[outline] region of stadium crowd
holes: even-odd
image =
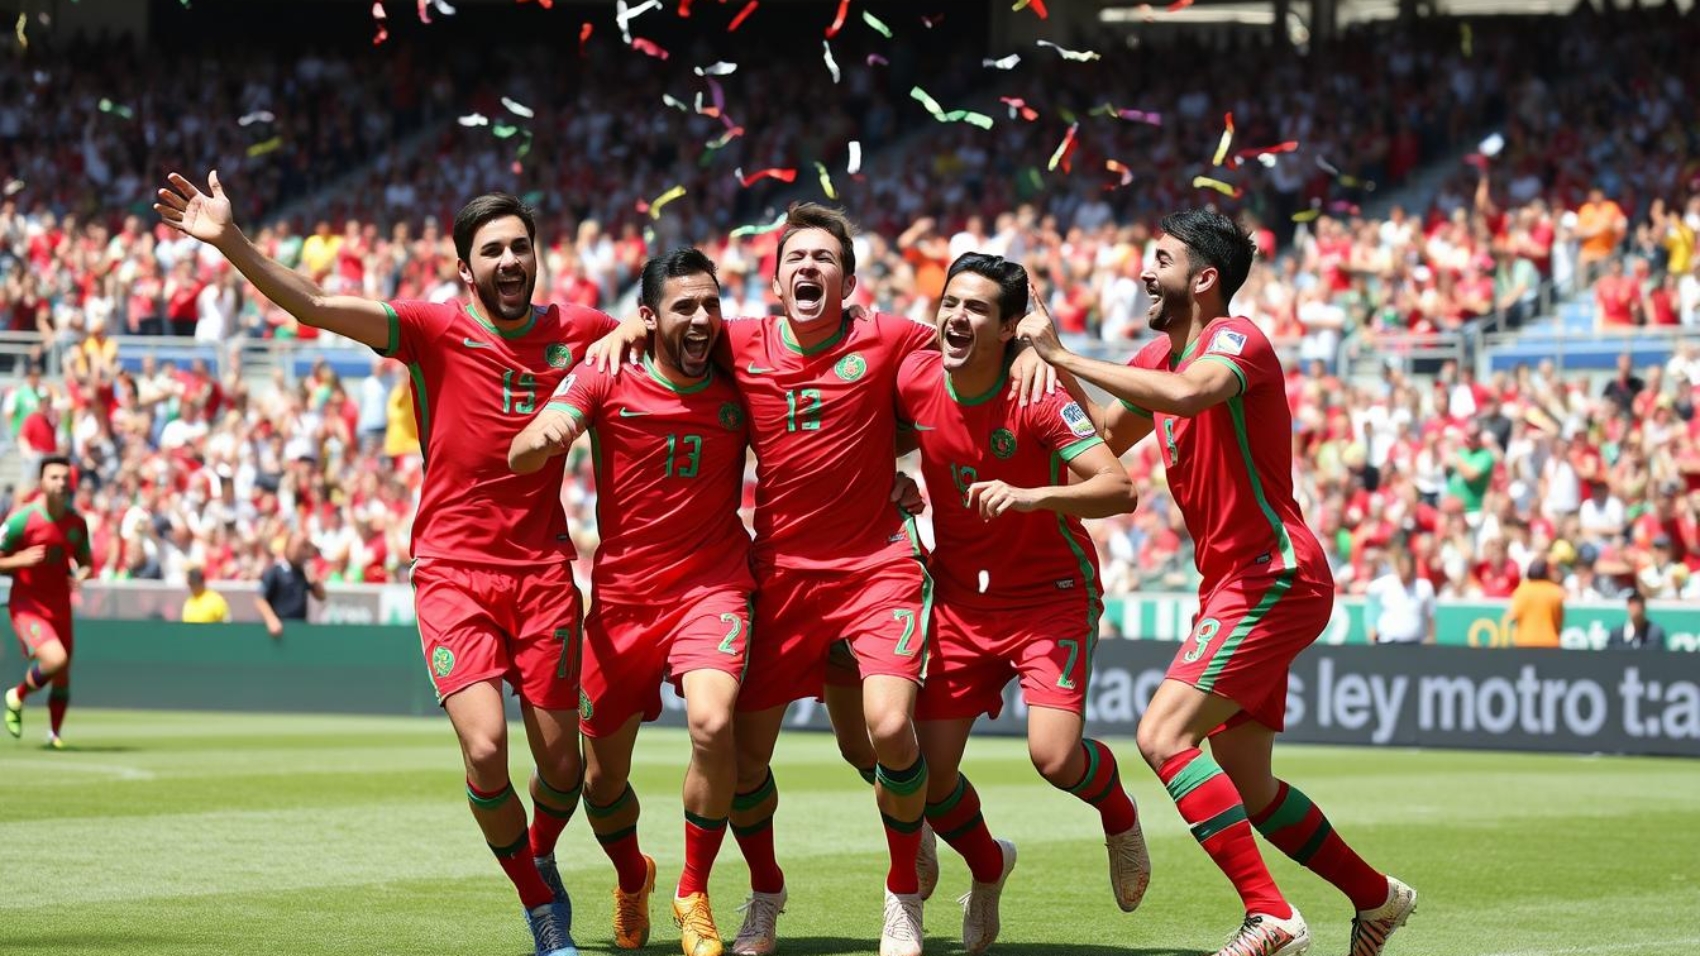
[[[540,299],[612,308],[652,248],[693,237],[719,262],[727,314],[767,313],[776,234],[721,239],[732,225],[768,217],[790,187],[770,179],[745,189],[726,168],[796,167],[807,184],[815,156],[840,170],[853,137],[870,153],[865,176],[837,178],[843,202],[868,228],[858,240],[859,302],[930,321],[949,261],[971,248],[1027,262],[1065,332],[1119,355],[1146,334],[1143,282],[1157,211],[1219,197],[1192,189],[1229,108],[1238,118],[1234,149],[1293,141],[1299,148],[1219,174],[1246,190],[1241,207],[1264,253],[1235,304],[1287,349],[1302,504],[1331,549],[1341,590],[1360,594],[1390,548],[1411,547],[1440,595],[1506,596],[1537,555],[1565,568],[1572,595],[1700,596],[1699,356],[1687,345],[1659,369],[1627,369],[1602,388],[1544,365],[1484,381],[1451,364],[1431,379],[1391,362],[1376,381],[1342,380],[1335,360],[1349,342],[1376,352],[1386,336],[1453,330],[1496,312],[1512,325],[1531,315],[1540,289],[1594,278],[1603,322],[1700,327],[1700,142],[1696,142],[1694,26],[1653,9],[1602,32],[1587,16],[1539,22],[1548,44],[1529,43],[1525,27],[1481,28],[1464,50],[1451,23],[1365,45],[1354,56],[1293,61],[1241,49],[1246,67],[1208,95],[1160,79],[1194,49],[1106,52],[1107,74],[1025,53],[1006,91],[1082,117],[1071,176],[1039,176],[1050,146],[1004,118],[993,135],[954,123],[904,137],[927,118],[875,76],[867,39],[843,41],[844,89],[823,114],[813,84],[783,80],[821,63],[797,53],[748,62],[724,79],[726,119],[659,105],[705,88],[685,70],[717,58],[707,45],[680,51],[667,69],[625,50],[592,47],[582,68],[550,72],[534,50],[471,87],[471,96],[403,53],[393,74],[363,71],[348,56],[254,59],[236,50],[179,71],[106,47],[98,74],[27,58],[0,65],[0,317],[34,358],[3,404],[25,489],[42,454],[67,450],[79,464],[78,508],[89,516],[98,575],[183,582],[193,566],[215,581],[259,578],[293,529],[311,536],[326,581],[373,582],[403,579],[420,466],[405,373],[388,362],[346,381],[325,361],[299,381],[244,369],[235,341],[314,337],[256,294],[213,253],[158,226],[138,208],[164,168],[199,171],[215,156],[262,250],[332,288],[375,297],[454,298],[460,287],[443,222],[473,190],[520,185],[541,207]],[[1095,523],[1109,592],[1193,587],[1190,546],[1149,449],[1129,457],[1146,502],[1134,517]],[[1476,140],[1496,123],[1505,146],[1457,165],[1426,208],[1369,219],[1354,209],[1370,179],[1386,190]],[[984,71],[904,61],[891,50],[893,74],[915,79],[954,108]],[[563,496],[582,555],[595,549],[594,490],[581,457]],[[133,335],[193,335],[204,356],[178,364],[120,346]],[[537,107],[526,131],[497,139],[488,128],[446,123],[456,113],[512,123],[503,95]],[[685,185],[686,197],[657,220],[636,210],[666,183]],[[308,193],[325,196],[310,221],[260,215]],[[1106,100],[1162,114],[1161,126],[1089,113]],[[132,118],[98,104],[110,89],[131,90]],[[1103,164],[1120,156],[1135,172],[1124,188]],[[422,147],[401,148],[400,137],[431,125]],[[708,149],[734,122],[747,132]],[[171,108],[191,88],[196,111]]]

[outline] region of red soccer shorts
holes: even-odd
[[[436,559],[418,559],[413,570],[416,613],[425,661],[440,702],[466,687],[494,678],[504,678],[521,698],[538,708],[570,711],[578,706],[581,600],[568,563],[514,569],[454,563]]]
[[[941,602],[935,608],[938,648],[917,704],[916,720],[944,720],[975,717],[983,713],[995,718],[1003,708],[1003,688],[1012,677],[1019,676],[1024,701],[1031,707],[1047,707],[1083,715],[1102,604],[1094,597],[1089,602],[1077,600],[1021,608],[987,609]]]
[[[919,558],[902,557],[873,568],[855,572],[769,568],[757,569],[755,640],[751,646],[749,671],[737,705],[740,711],[760,711],[808,697],[821,697],[827,680],[829,651],[837,640],[847,641],[860,676],[898,676],[921,684],[931,649],[931,580]],[[835,683],[855,680],[855,676],[834,674]]]
[[[624,606],[597,600],[586,617],[580,707],[580,730],[586,737],[602,737],[618,731],[633,715],[641,713],[645,721],[655,720],[662,712],[660,685],[664,679],[682,692],[682,676],[694,670],[715,670],[743,680],[750,629],[751,598],[744,589],[716,589],[684,601]]]
[[[1278,732],[1283,729],[1289,670],[1294,658],[1321,635],[1331,618],[1334,597],[1333,589],[1301,579],[1292,573],[1230,580],[1203,597],[1195,625],[1165,675],[1234,702],[1251,718]]]
[[[27,658],[34,658],[44,644],[59,641],[69,656],[73,649],[73,634],[70,617],[39,613],[32,611],[12,609],[11,620],[23,654]]]

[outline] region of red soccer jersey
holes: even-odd
[[[748,560],[750,538],[738,515],[748,435],[745,410],[733,385],[714,371],[700,384],[683,389],[666,381],[646,358],[646,372],[629,369],[615,378],[588,366],[567,375],[546,407],[565,410],[591,429],[598,497],[597,511],[601,540],[595,557],[592,580],[596,599],[626,604],[666,602],[705,588],[754,587]]]
[[[990,608],[1045,604],[1064,594],[1101,592],[1095,546],[1079,519],[1044,510],[1027,513],[1008,511],[988,524],[968,504],[968,490],[974,482],[997,480],[1024,489],[1069,483],[1068,461],[1101,442],[1084,410],[1059,390],[1024,408],[1008,397],[1007,376],[983,397],[958,396],[950,386],[938,352],[928,351],[909,355],[901,365],[897,386],[898,415],[915,429],[932,506],[936,549],[931,566],[940,601]],[[980,585],[980,573],[986,573],[984,592]]]
[[[85,568],[92,564],[88,528],[82,516],[70,508],[56,521],[49,514],[45,502],[39,498],[15,511],[8,517],[0,534],[0,551],[9,556],[35,546],[43,546],[46,550],[44,560],[35,566],[15,570],[9,606],[15,612],[29,612],[52,618],[69,617],[71,606],[70,559]]]
[[[512,332],[499,331],[462,303],[437,304],[403,299],[386,305],[391,321],[389,348],[381,353],[406,363],[409,369],[426,476],[413,529],[413,555],[476,564],[523,566],[574,559],[575,554],[559,499],[566,457],[555,457],[539,472],[523,476],[512,474],[506,461],[509,446],[592,343],[616,327],[613,319],[599,312],[571,307],[534,307],[531,322]]]
[[[836,335],[806,351],[794,343],[782,318],[727,321],[719,355],[733,370],[751,416],[751,436],[758,460],[755,556],[760,564],[796,569],[862,570],[913,551],[904,527],[905,517],[890,500],[894,471],[896,428],[892,395],[900,362],[908,353],[935,345],[933,328],[887,313],[863,313],[854,320],[846,317]]]
[[[1147,344],[1129,364],[1137,368],[1182,373],[1196,361],[1222,362],[1234,370],[1241,384],[1238,395],[1189,419],[1160,412],[1152,416],[1171,492],[1195,544],[1195,559],[1205,593],[1234,578],[1295,571],[1316,584],[1332,587],[1332,577],[1320,546],[1304,522],[1292,490],[1292,420],[1285,397],[1282,367],[1267,339],[1249,318],[1224,316],[1211,322],[1184,355],[1173,356],[1166,336]],[[1152,414],[1129,404],[1136,413]]]

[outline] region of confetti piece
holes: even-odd
[[[1192,183],[1193,188],[1209,188],[1232,198],[1238,198],[1242,194],[1240,190],[1228,183],[1209,177],[1200,175],[1193,178]]]
[[[863,22],[871,29],[888,39],[893,38],[893,33],[889,26],[869,12],[864,10],[862,13]]]
[[[990,129],[994,122],[991,117],[975,112],[961,109],[947,112],[928,94],[921,88],[917,86],[912,88],[910,95],[924,106],[933,117],[940,122],[965,122],[983,129]]]
[[[1037,119],[1038,115],[1037,111],[1027,105],[1022,98],[1014,97],[1000,97],[1000,101],[1009,107],[1011,120],[1019,115],[1022,119],[1031,122]]]
[[[255,158],[277,150],[283,145],[282,137],[274,137],[248,147],[246,153],[249,158]]]
[[[753,224],[738,227],[732,230],[729,235],[733,239],[766,234],[780,229],[787,221],[787,214],[782,213],[770,223],[757,225]]]
[[[434,0],[433,6],[439,14],[446,16],[454,16],[457,12],[456,8],[451,5],[445,0]]]
[[[738,69],[737,64],[724,61],[717,61],[709,66],[694,68],[695,74],[700,77],[718,77],[732,74]]]
[[[374,46],[382,44],[389,38],[385,22],[387,15],[381,0],[375,0],[371,9],[371,14],[375,22],[376,32],[373,41]]]
[[[1123,109],[1116,112],[1120,118],[1134,122],[1140,122],[1156,126],[1162,126],[1161,112],[1148,112],[1130,109]]]
[[[658,9],[662,6],[661,0],[647,0],[636,7],[629,8],[625,0],[616,0],[616,20],[617,26],[621,33],[623,41],[629,44],[633,43],[629,28],[631,22],[651,10]]]
[[[1032,189],[1036,192],[1042,190],[1044,186],[1043,180],[1036,167],[1028,167],[1026,171],[1026,175]]]
[[[1374,191],[1377,185],[1372,181],[1363,180],[1357,177],[1348,174],[1344,174],[1339,177],[1339,182],[1344,186],[1351,188],[1361,188],[1367,191]]]
[[[380,45],[389,39],[387,29],[381,22],[377,27],[377,32],[373,40],[374,46]]]
[[[1071,155],[1077,144],[1076,138],[1079,125],[1077,121],[1076,123],[1071,124],[1064,138],[1052,155],[1048,163],[1047,170],[1052,172],[1061,164],[1066,174],[1071,171]]]
[[[387,18],[387,14],[382,4],[381,0],[375,0],[372,7],[372,17],[376,20],[383,20]]]
[[[847,14],[850,0],[840,0],[834,19],[827,29],[825,35],[828,40],[835,37],[842,27]]]
[[[679,18],[689,18],[691,14],[691,8],[692,0],[680,0],[678,11]]]
[[[497,139],[507,139],[512,137],[520,132],[519,126],[499,121],[492,126],[491,132]]]
[[[1473,56],[1473,31],[1471,25],[1467,23],[1460,24],[1460,36],[1461,52],[1464,57],[1469,58]]]
[[[750,0],[731,22],[728,28],[728,32],[736,31],[743,22],[756,10],[759,5],[759,0]]]
[[[923,23],[928,29],[932,29],[944,21],[945,15],[942,13],[931,15],[923,15],[921,19]]]
[[[1024,8],[1031,7],[1037,16],[1041,19],[1048,19],[1048,11],[1043,0],[1019,0],[1012,8],[1012,12],[1018,12]]]
[[[691,112],[690,106],[679,100],[669,94],[663,94],[663,100],[664,104],[679,111],[688,113]]]
[[[507,97],[502,97],[500,101],[503,106],[511,113],[522,118],[532,118],[536,115],[533,110]]]
[[[1133,174],[1130,168],[1117,160],[1111,159],[1106,161],[1106,169],[1120,174],[1121,178],[1119,185],[1106,187],[1106,189],[1114,189],[1127,186],[1132,182]]]
[[[862,158],[860,141],[853,140],[848,143],[848,152],[847,175],[856,176],[860,171]]]
[[[1333,176],[1338,177],[1341,171],[1322,157],[1316,158],[1316,165],[1321,169]]]
[[[836,200],[838,196],[830,177],[828,170],[823,164],[818,161],[814,164],[818,172],[819,181],[824,193],[829,200]]]
[[[238,120],[239,126],[245,127],[258,123],[270,123],[275,121],[275,115],[269,111],[262,110],[243,115]]]
[[[1330,211],[1347,213],[1354,216],[1359,214],[1360,210],[1360,206],[1345,200],[1338,200],[1329,204]]]
[[[459,117],[457,121],[462,127],[472,127],[487,126],[490,122],[488,118],[480,113],[475,112],[473,113]]]
[[[523,174],[523,164],[517,159],[512,162],[510,169],[513,175],[517,176]],[[548,0],[540,0],[544,9],[548,9],[549,5]]]
[[[25,181],[14,179],[7,182],[0,193],[7,197],[12,196],[22,191],[26,188]]]
[[[1048,40],[1038,40],[1037,46],[1054,48],[1065,59],[1080,62],[1088,62],[1101,59],[1101,55],[1093,51],[1077,51],[1065,48]]]
[[[1262,153],[1257,156],[1258,163],[1266,168],[1274,168],[1277,164],[1277,157],[1271,153]]]
[[[645,38],[635,38],[630,42],[633,49],[664,61],[668,59],[670,54],[666,50],[655,43]]]
[[[420,22],[427,25],[431,24],[431,20],[429,14],[430,0],[418,0],[417,5],[417,15]]]
[[[835,84],[840,83],[840,70],[832,54],[829,41],[823,40],[823,56],[825,64]]]
[[[982,569],[978,573],[978,593],[984,594],[988,590],[989,584],[989,570]],[[1028,0],[1022,0],[1023,4]],[[1019,9],[1019,3],[1017,9]]]
[[[648,212],[651,219],[657,221],[660,217],[661,209],[669,203],[685,195],[687,189],[682,185],[675,185],[656,198],[649,206]]]
[[[1175,13],[1190,7],[1194,2],[1194,0],[1174,0],[1170,3],[1165,7],[1167,13]]]
[[[724,147],[730,143],[733,139],[743,135],[745,131],[743,127],[739,126],[735,126],[730,129],[722,136],[717,139],[705,145],[708,150],[716,150]]]
[[[98,107],[101,112],[115,115],[122,119],[129,120],[134,118],[134,111],[130,107],[116,103],[109,99],[103,97],[98,103]]]
[[[581,56],[584,55],[586,44],[593,32],[594,27],[593,23],[587,22],[581,26],[579,40],[580,50]]]
[[[1234,132],[1234,125],[1232,112],[1227,112],[1224,117],[1225,129],[1212,160],[1212,166],[1222,166],[1229,150]]]
[[[1496,132],[1481,141],[1478,148],[1483,155],[1490,158],[1495,157],[1501,153],[1505,147],[1506,143],[1504,136]]]
[[[869,67],[880,65],[882,66],[889,65],[889,61],[885,57],[878,54],[868,54],[866,62]]]
[[[1305,223],[1313,221],[1319,218],[1322,214],[1320,209],[1311,209],[1296,213],[1291,216],[1291,221],[1295,223]]]
[[[1021,59],[1019,54],[1012,54],[1005,57],[998,59],[987,58],[983,59],[983,66],[990,68],[1007,71],[1013,69],[1019,64]]]
[[[764,178],[772,178],[787,183],[795,182],[797,171],[791,168],[766,168],[747,175],[739,168],[735,172],[743,186],[747,188]]]
[[[1294,152],[1300,147],[1298,141],[1286,141],[1275,145],[1244,149],[1236,152],[1235,157],[1242,158],[1272,154]]]
[[[703,79],[709,88],[713,105],[710,109],[701,108],[699,93],[698,105],[698,112],[703,114],[721,118],[729,128],[734,125],[726,115],[724,90],[718,82],[710,76]]]

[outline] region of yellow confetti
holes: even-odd
[[[1464,57],[1469,58],[1473,55],[1473,30],[1469,23],[1464,23],[1460,25],[1461,39],[1461,52]]]
[[[1225,115],[1225,128],[1212,161],[1213,166],[1221,166],[1224,162],[1231,144],[1234,132],[1233,114],[1230,112]]]
[[[1321,213],[1321,209],[1311,209],[1296,213],[1291,216],[1291,220],[1295,223],[1305,223],[1313,221],[1320,217]]]
[[[825,194],[829,200],[836,200],[838,196],[827,169],[824,164],[817,161],[815,165],[817,169],[820,183]]]
[[[1231,197],[1235,196],[1239,193],[1236,188],[1230,184],[1223,181],[1200,175],[1195,177],[1192,181],[1193,188],[1209,188]]]
[[[28,41],[25,30],[27,22],[27,14],[20,13],[16,25],[16,37],[21,48],[28,49]]]
[[[247,148],[247,156],[253,158],[261,156],[281,148],[283,141],[282,137],[275,137],[255,144]]]
[[[661,210],[664,206],[686,194],[686,188],[682,185],[675,185],[660,195],[650,204],[649,213],[652,220],[660,219]]]

